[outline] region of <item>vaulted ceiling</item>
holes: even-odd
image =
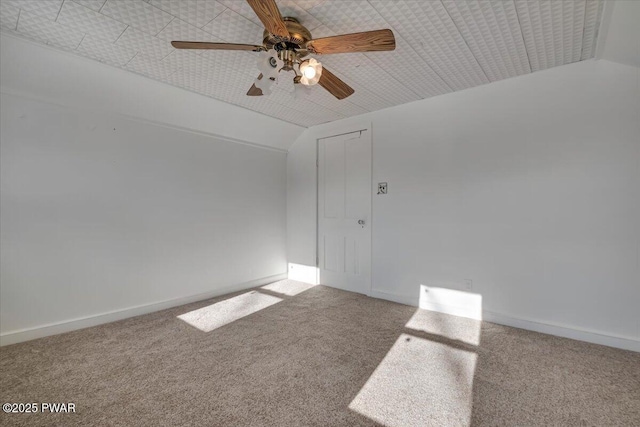
[[[278,0],[282,15],[295,17],[312,32],[314,38],[390,27],[395,32],[397,47],[395,51],[317,56],[323,65],[355,89],[355,94],[344,100],[337,100],[319,86],[310,87],[302,98],[295,98],[282,86],[268,96],[250,97],[245,94],[257,76],[256,53],[237,51],[179,51],[170,46],[170,40],[187,40],[260,44],[264,27],[244,0],[1,0],[0,5],[0,25],[3,32],[10,32],[158,80],[306,127],[476,86],[594,57],[603,0],[347,0]]]

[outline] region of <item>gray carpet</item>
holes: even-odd
[[[195,311],[249,292],[242,292],[92,328],[0,348],[1,402],[75,402],[76,414],[0,414],[0,425],[206,426],[640,426],[640,354],[427,311],[322,286],[309,288],[288,280],[256,292],[281,299],[264,301],[259,294],[225,303],[224,322],[216,318],[216,308]],[[236,320],[229,314],[233,307],[250,314]],[[187,322],[204,322],[206,332]],[[256,311],[241,301],[251,301]]]

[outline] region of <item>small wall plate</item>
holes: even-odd
[[[378,183],[378,193],[376,194],[387,194],[387,183],[385,182],[380,182],[382,183]]]

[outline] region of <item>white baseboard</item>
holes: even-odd
[[[431,302],[419,305],[419,308],[427,310],[432,311],[448,314],[460,317],[464,317],[476,320],[487,320],[483,318],[483,311],[469,307],[464,307],[451,305],[441,304]]]
[[[226,286],[204,293],[153,303],[123,309],[75,319],[5,333],[0,335],[0,346],[8,345],[72,331],[154,312],[190,303],[204,300],[226,294],[263,285],[288,278],[286,271],[285,273],[236,284]]]
[[[418,297],[412,297],[390,293],[385,292],[372,289],[369,294],[370,297],[387,300],[398,303],[417,307],[419,304]]]
[[[572,339],[633,351],[640,352],[640,341],[629,338],[610,335],[587,330],[580,329],[525,319],[515,318],[501,314],[483,310],[483,320],[486,321],[503,325]]]
[[[521,318],[516,318],[502,314],[484,310],[482,310],[482,320],[493,323],[577,340],[632,351],[640,352],[640,341],[631,338],[623,337],[570,327]],[[419,298],[372,290],[370,296],[376,298],[383,299],[399,303],[419,307]],[[467,311],[462,307],[443,305],[445,304],[431,304],[423,308],[429,310],[464,317],[473,318],[477,318],[475,312]]]

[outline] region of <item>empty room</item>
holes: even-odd
[[[640,426],[640,0],[0,0],[0,426],[248,426],[259,427]]]

